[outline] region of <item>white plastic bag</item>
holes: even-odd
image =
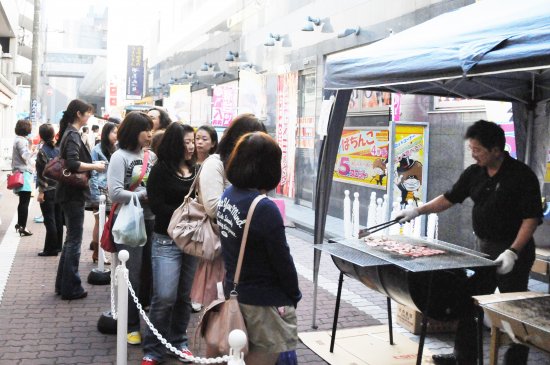
[[[132,198],[128,204],[123,205],[119,211],[112,228],[112,234],[115,242],[119,244],[124,244],[136,247],[145,245],[147,238],[144,219],[143,210],[137,197],[138,196],[134,194]]]

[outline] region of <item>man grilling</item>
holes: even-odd
[[[504,150],[505,140],[505,133],[496,123],[480,120],[468,128],[465,137],[468,141],[472,156],[476,163],[468,167],[450,190],[420,207],[403,210],[397,217],[403,223],[411,220],[422,214],[441,212],[470,197],[474,203],[472,214],[473,227],[481,251],[487,254],[499,265],[496,271],[496,277],[493,273],[475,274],[469,285],[471,295],[492,294],[498,286],[501,293],[527,291],[530,270],[535,258],[535,246],[533,235],[542,218],[541,196],[539,183],[535,175],[527,165],[514,159]],[[475,314],[474,303],[459,320],[453,354],[433,355],[434,364],[475,364],[477,358]],[[527,363],[528,347],[513,343],[505,354],[505,364],[521,365]]]

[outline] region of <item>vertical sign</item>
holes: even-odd
[[[171,105],[166,105],[168,111],[173,117],[174,120],[179,121],[186,123],[190,123],[191,113],[191,87],[188,83],[187,85],[170,85],[170,97]]]
[[[133,100],[140,100],[143,94],[144,76],[143,50],[143,46],[136,46],[128,45],[127,68],[126,99]]]
[[[115,106],[118,104],[117,93],[117,88],[116,84],[112,83],[110,83],[109,88],[109,106]]]
[[[217,127],[228,127],[236,113],[238,92],[238,81],[230,82],[222,85],[218,85],[213,88],[212,105],[212,126]]]
[[[277,188],[277,193],[289,197],[294,197],[295,187],[295,158],[297,113],[298,97],[298,72],[292,72],[278,76],[276,105],[277,111],[276,134],[276,139],[282,151],[281,171],[282,169],[280,185]]]

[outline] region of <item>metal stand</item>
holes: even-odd
[[[388,323],[389,339],[390,345],[394,345],[393,338],[393,333],[392,318],[391,299],[390,297],[387,297],[387,307]]]
[[[422,361],[423,350],[427,329],[429,306],[430,301],[431,297],[431,290],[432,286],[433,272],[430,272],[428,285],[428,289],[426,301],[427,305],[426,306],[426,311],[422,313],[423,317],[421,325],[421,331],[418,350],[417,357],[416,365],[421,365]]]
[[[332,332],[330,348],[330,352],[333,353],[335,341],[336,331],[338,319],[340,304],[341,297],[341,293],[343,282],[343,276],[344,276],[342,272],[340,272],[338,286],[337,296],[334,315],[333,321]]]
[[[478,307],[477,308],[477,314],[476,318],[477,326],[477,349],[478,365],[483,365],[483,325],[484,313],[482,308]]]

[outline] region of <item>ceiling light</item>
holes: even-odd
[[[360,34],[360,27],[355,27],[357,28],[348,28],[346,29],[342,32],[337,35],[338,38],[343,38],[348,36],[352,34],[355,34],[356,36]]]
[[[279,41],[281,40],[281,36],[278,34],[276,34],[270,33],[267,39],[264,43],[264,46],[270,46],[270,47],[275,45],[275,41]]]
[[[230,61],[234,61],[236,60],[234,59],[239,57],[239,53],[237,52],[228,51],[228,52],[225,58],[225,61],[232,62]]]
[[[308,16],[307,20],[307,24],[300,30],[305,31],[313,31],[314,29],[314,25],[317,26],[318,26],[322,23],[321,22],[320,18],[314,18],[310,16]]]
[[[213,64],[205,62],[204,62],[200,69],[200,71],[206,72],[210,71],[208,70],[213,67]]]

